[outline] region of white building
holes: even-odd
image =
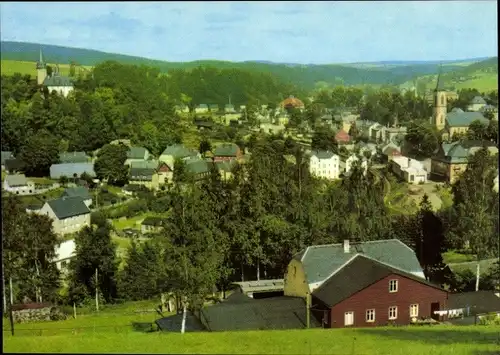
[[[53,261],[56,263],[56,267],[61,271],[66,271],[70,260],[76,255],[75,250],[76,252],[76,246],[74,240],[63,241],[56,249],[55,252],[56,255]]]
[[[24,174],[16,174],[12,175],[6,175],[3,185],[4,190],[16,194],[21,195],[33,193],[35,191],[35,187],[34,182],[28,180]]]
[[[351,171],[356,161],[357,162],[358,162],[360,158],[355,154],[353,154],[348,158],[346,159],[345,166],[345,172],[348,173]],[[361,167],[364,171],[364,173],[365,175],[368,169],[368,163],[367,159],[363,156],[361,163]]]
[[[331,152],[327,151],[314,151],[311,153],[310,164],[310,173],[317,177],[333,180],[334,179],[338,179],[340,174],[340,160],[339,156]]]
[[[467,107],[467,110],[470,111],[475,112],[479,112],[483,107],[487,105],[486,101],[480,96],[477,96],[473,98],[470,103]]]
[[[423,165],[422,162],[417,161],[417,160],[402,156],[393,157],[391,163],[390,161],[391,170],[397,175],[401,178],[408,183],[416,184],[421,183],[426,183],[428,174]]]
[[[499,175],[497,175],[494,180],[494,183],[493,190],[498,193],[499,191]]]

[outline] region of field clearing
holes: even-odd
[[[498,89],[498,74],[494,73],[477,73],[478,78],[468,80],[464,82],[458,83],[455,84],[457,90],[468,88],[475,88],[481,92],[489,92]]]
[[[36,77],[37,72],[36,71],[36,62],[21,61],[5,60],[1,60],[0,64],[0,68],[3,75],[12,75],[15,73],[19,73],[23,75],[29,74],[32,78]],[[69,75],[69,68],[70,68],[69,64],[59,64],[60,71],[61,75],[65,75],[65,76]],[[90,69],[92,67],[84,66],[85,69]],[[78,66],[75,71],[78,73]],[[48,63],[50,65],[54,64]]]
[[[131,331],[117,331],[117,327],[87,333],[67,334],[48,336],[11,336],[4,331],[4,352],[13,352],[94,353],[169,353],[268,354],[362,354],[366,355],[397,354],[406,355],[419,354],[489,355],[498,354],[500,333],[497,328],[484,326],[456,327],[436,326],[434,327],[406,327],[396,328],[392,327],[364,329],[344,329],[326,330],[322,329],[275,331],[253,331],[210,333],[206,332],[200,333],[143,333]]]

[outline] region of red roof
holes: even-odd
[[[281,102],[280,106],[283,107],[287,107],[302,108],[304,107],[304,103],[300,100],[292,96],[288,98]]]
[[[335,136],[335,140],[338,142],[342,142],[346,143],[350,141],[351,139],[351,138],[348,133],[341,129],[340,132],[339,130]]]

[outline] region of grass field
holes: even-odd
[[[15,73],[19,73],[24,75],[28,74],[32,76],[32,77],[36,77],[37,72],[36,71],[36,62],[21,61],[5,60],[1,60],[0,65],[1,73],[4,75],[12,75]],[[65,76],[69,75],[69,64],[59,64],[60,71],[61,75],[65,75]],[[83,67],[89,69],[92,67]],[[77,72],[78,74],[78,67]]]
[[[420,355],[425,354],[442,355],[446,354],[461,355],[489,355],[498,354],[500,333],[496,328],[483,326],[457,327],[438,326],[429,328],[414,328],[410,327],[394,328],[351,329],[325,330],[321,329],[301,330],[204,333],[145,333],[135,332],[130,329],[119,331],[118,327],[84,333],[71,333],[49,336],[11,336],[4,332],[3,351],[10,352],[94,353],[183,353],[192,354],[197,353],[240,354],[351,354],[378,355],[383,354]]]

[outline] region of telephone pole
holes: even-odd
[[[99,310],[98,293],[98,268],[96,268],[95,273],[95,299],[97,313]]]
[[[310,327],[310,318],[311,300],[311,296],[309,292],[307,292],[306,297],[306,323],[308,330]]]

